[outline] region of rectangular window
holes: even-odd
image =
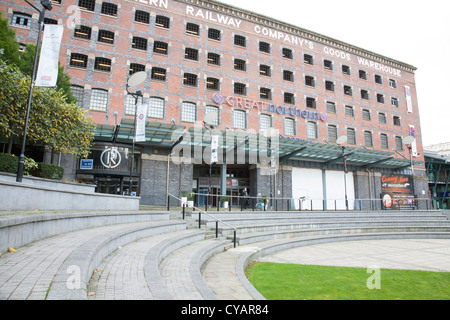
[[[333,102],[328,102],[326,103],[326,107],[327,113],[337,114],[336,113],[336,104]]]
[[[111,70],[111,59],[101,57],[97,57],[95,58],[94,69],[99,71],[110,72]]]
[[[246,71],[246,61],[241,59],[235,59],[234,62],[234,66],[235,70]]]
[[[364,99],[369,100],[369,92],[366,90],[361,90],[361,98]]]
[[[344,86],[344,94],[350,96],[352,96],[352,88],[349,86]]]
[[[397,88],[397,85],[395,80],[393,79],[389,79],[389,87],[392,88]]]
[[[351,75],[351,71],[350,67],[346,65],[342,65],[342,73],[345,75]]]
[[[381,149],[389,149],[388,136],[385,134],[380,134],[380,141]]]
[[[315,87],[315,81],[314,77],[310,76],[305,76],[305,84],[308,86]]]
[[[135,21],[138,22],[142,23],[149,24],[150,20],[150,13],[145,11],[140,10],[136,10],[135,15]]]
[[[137,72],[145,71],[145,65],[135,63],[131,63],[130,66],[129,70],[129,74],[130,76]]]
[[[246,121],[246,112],[241,110],[234,110],[233,113],[233,128],[238,129],[245,129],[247,128]]]
[[[363,109],[362,112],[362,119],[368,121],[372,120],[371,119],[370,111],[366,109]]]
[[[396,116],[393,117],[393,122],[394,126],[401,126],[401,121],[400,117]]]
[[[308,54],[304,54],[304,63],[309,65],[313,65],[314,63],[314,61],[313,56],[312,56]]]
[[[246,95],[246,85],[241,83],[234,83],[234,93],[240,95]]]
[[[208,53],[208,58],[207,56],[208,64],[210,64],[220,66],[221,62],[221,58],[219,54],[212,53]]]
[[[182,105],[181,116],[181,120],[184,122],[195,122],[196,120],[196,110],[197,108],[195,103],[187,102],[183,102]]]
[[[19,12],[14,12],[13,14],[12,21],[12,25],[14,26],[26,28],[30,29],[31,20],[32,16],[31,15]]]
[[[157,67],[153,67],[152,70],[151,77],[152,79],[162,81],[166,81],[166,69],[161,68]]]
[[[87,68],[88,56],[83,54],[76,53],[72,53],[70,59],[70,66],[74,67]]]
[[[140,37],[133,37],[132,42],[132,48],[134,49],[143,50],[147,50],[147,48],[148,40],[144,38]]]
[[[399,102],[397,98],[391,97],[391,105],[394,107],[399,107]]]
[[[324,69],[327,70],[332,71],[333,69],[333,62],[329,60],[324,60]]]
[[[260,65],[260,75],[270,77],[271,75],[271,70],[270,66],[264,65]]]
[[[295,103],[295,98],[294,94],[290,93],[286,93],[288,92],[284,93],[284,103],[294,105]]]
[[[184,74],[183,83],[184,85],[197,87],[197,75],[188,73],[186,73]]]
[[[159,41],[155,41],[154,43],[154,47],[153,52],[166,55],[168,54],[168,44],[164,42]]]
[[[380,84],[382,84],[383,83],[382,78],[380,75],[375,75],[375,83]]]
[[[106,43],[110,44],[114,44],[114,40],[115,36],[114,32],[106,30],[99,30],[98,37],[98,42]]]
[[[186,26],[186,33],[190,35],[193,35],[198,36],[200,31],[199,25],[192,23],[187,23]]]
[[[354,108],[351,106],[345,106],[345,113],[346,117],[350,117],[354,118]]]
[[[308,123],[307,121],[307,138],[310,139],[317,139],[318,137],[317,124],[314,122],[309,121]]]
[[[404,150],[402,137],[400,137],[396,136],[395,139],[395,147],[397,151],[402,151]]]
[[[260,98],[266,100],[271,100],[272,98],[271,89],[265,88],[260,88]]]
[[[213,106],[207,105],[205,111],[205,116],[211,112],[216,112],[216,118],[209,124],[214,125],[219,125],[219,108],[215,106]]]
[[[83,39],[87,39],[87,40],[91,39],[92,28],[86,26],[82,26],[82,25],[77,28],[74,29],[74,37]]]
[[[83,108],[84,104],[83,105],[84,95],[84,89],[82,86],[72,85],[71,88],[72,95],[77,99],[76,105],[81,108]]]
[[[260,52],[267,53],[271,54],[270,53],[271,51],[270,48],[271,48],[269,43],[265,42],[260,42],[259,44],[259,48]]]
[[[315,98],[307,97],[306,100],[306,107],[309,108],[316,109],[316,102]]]
[[[155,21],[155,26],[158,27],[166,29],[169,29],[170,27],[170,18],[161,15],[157,15]]]
[[[373,143],[372,134],[370,131],[365,131],[364,134],[364,142],[366,147],[373,147]]]
[[[107,15],[116,17],[117,15],[117,8],[118,8],[116,4],[105,2],[103,2],[102,5],[101,9],[101,13]]]
[[[238,35],[235,35],[234,40],[234,44],[237,46],[246,47],[246,38],[242,36]]]
[[[294,82],[294,74],[293,72],[288,70],[284,70],[283,73],[283,78],[285,81]]]
[[[287,48],[283,48],[282,50],[282,54],[283,58],[289,59],[293,59],[293,52],[292,50]]]
[[[356,145],[356,134],[355,129],[351,128],[347,128],[347,140],[348,144],[352,145]]]
[[[359,78],[365,80],[367,80],[367,72],[363,70],[359,70]]]
[[[129,115],[133,115],[135,114],[136,106],[136,98],[129,94],[128,94],[126,98],[125,105],[125,114]],[[143,98],[142,97],[138,97],[138,103],[142,103],[143,102]]]
[[[377,94],[377,102],[380,103],[384,103],[385,99],[384,101],[384,95],[382,94]]]
[[[215,90],[216,91],[220,90],[220,80],[215,78],[209,77],[208,77],[206,81],[207,85],[207,89],[211,90]]]
[[[190,48],[186,48],[185,51],[185,59],[191,60],[198,61],[198,50],[196,49]]]
[[[108,91],[101,89],[92,89],[91,92],[90,110],[101,111],[106,111],[107,109],[108,95]]]
[[[163,98],[155,97],[150,97],[149,101],[148,110],[148,117],[152,118],[163,119],[164,117],[165,105],[165,101]]]
[[[260,132],[264,132],[262,131],[265,130],[271,127],[272,125],[272,118],[270,115],[262,114],[261,113],[260,120],[260,124],[259,129],[260,127]]]
[[[85,10],[93,12],[95,11],[95,0],[79,0],[78,3],[78,7]]]
[[[325,81],[325,87],[327,91],[331,91],[334,92],[335,85],[334,84],[332,81]]]
[[[327,129],[328,137],[328,141],[331,142],[336,142],[338,137],[337,128],[335,125],[328,125]]]
[[[209,28],[208,31],[208,38],[214,40],[220,41],[221,39],[221,34],[220,30],[214,29],[213,28]]]
[[[386,124],[387,122],[386,115],[383,113],[379,113],[379,123],[382,124]]]
[[[295,120],[290,118],[285,118],[284,121],[284,125],[285,135],[291,136],[295,136],[296,135],[295,130]]]

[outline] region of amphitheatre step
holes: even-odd
[[[169,213],[164,211],[121,211],[90,211],[50,212],[26,212],[22,214],[14,213],[5,213],[0,216],[0,252],[4,252],[10,247],[17,248],[42,239],[63,233],[90,228],[99,227],[117,224],[165,220],[169,220]]]
[[[378,220],[372,221],[344,220],[324,222],[324,220],[303,222],[284,222],[284,220],[269,221],[265,220],[261,221],[261,224],[255,224],[255,219],[253,224],[247,223],[241,225],[229,222],[227,222],[236,227],[237,234],[244,234],[258,232],[280,231],[287,230],[295,230],[316,229],[333,228],[356,227],[385,227],[406,226],[411,227],[416,226],[420,227],[429,226],[450,226],[450,221],[444,220],[408,220]],[[228,227],[219,228],[219,233],[223,236],[233,234],[234,229]]]
[[[370,227],[349,227],[333,228],[288,230],[261,232],[257,232],[246,234],[242,234],[237,237],[238,244],[241,245],[257,242],[265,241],[273,239],[303,237],[317,235],[328,235],[332,234],[339,235],[357,234],[364,233],[391,233],[400,232],[405,233],[412,232],[435,233],[450,234],[450,226],[384,226],[380,227],[374,226],[375,227],[368,226]],[[231,235],[227,238],[231,239]]]
[[[60,234],[37,241],[16,249],[15,253],[4,253],[0,261],[0,299],[16,299],[20,300],[31,299],[41,300],[48,299],[74,299],[83,298],[81,291],[85,290],[86,277],[90,278],[90,268],[101,256],[123,244],[139,237],[153,233],[161,233],[184,229],[185,223],[164,221],[154,221],[111,225],[74,231]]]

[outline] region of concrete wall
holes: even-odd
[[[139,202],[140,198],[136,197],[119,196],[95,193],[93,185],[85,185],[55,181],[45,179],[24,177],[23,182],[19,184],[12,175],[0,174],[0,211],[32,211],[37,210],[41,211],[62,210],[139,210]]]

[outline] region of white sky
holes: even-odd
[[[350,0],[319,0],[315,1],[271,0],[218,0],[221,2],[267,16],[356,46],[414,66],[419,69],[415,72],[420,112],[423,146],[450,141],[450,11],[446,0],[382,0],[372,1]]]

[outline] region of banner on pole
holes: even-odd
[[[35,86],[42,87],[55,87],[56,85],[58,74],[58,66],[60,46],[64,29],[63,25],[54,25],[46,24],[45,28],[41,50],[38,68],[36,79]]]
[[[147,112],[148,106],[143,104],[141,103],[143,102],[138,102],[137,109],[136,107],[137,113],[136,122],[137,120],[136,126],[135,141],[138,142],[145,142],[146,138],[145,131],[145,127],[147,116]]]
[[[209,163],[217,163],[218,161],[218,144],[219,136],[215,135],[214,134],[211,138],[211,162]]]

